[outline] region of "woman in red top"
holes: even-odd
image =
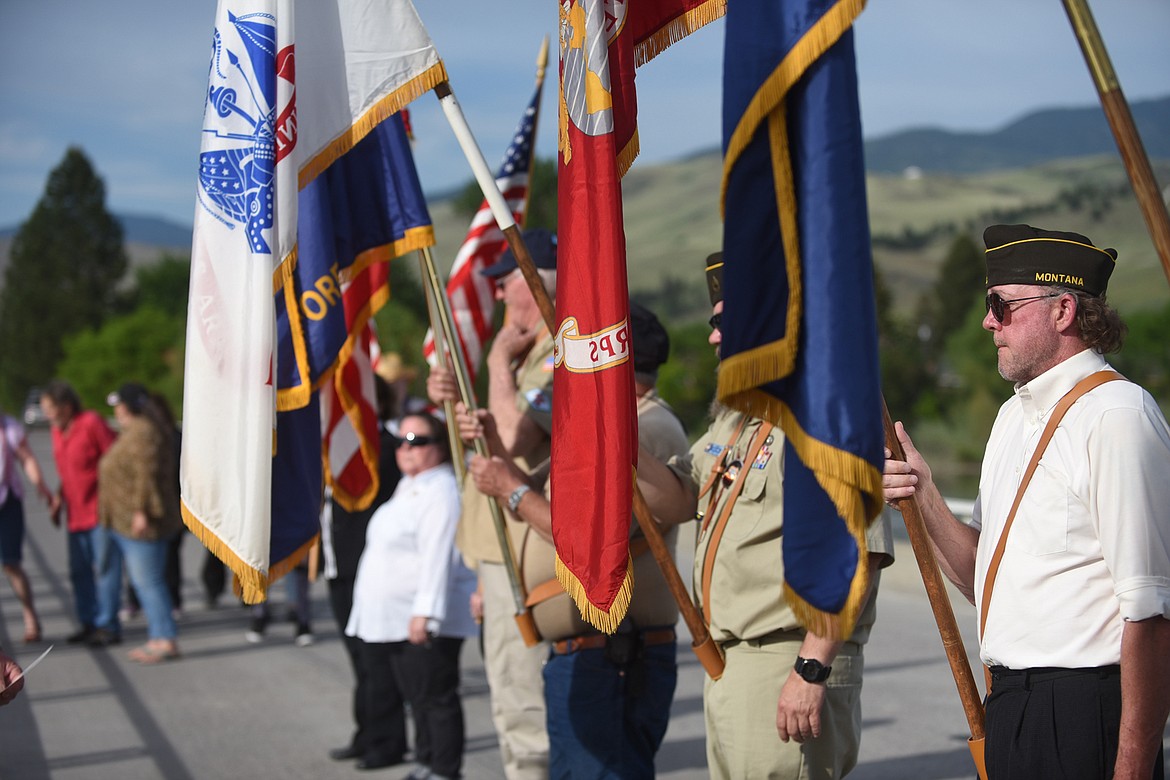
[[[50,504],[52,522],[59,527],[61,508],[66,510],[70,575],[79,630],[67,638],[70,643],[86,642],[93,637],[98,627],[112,629],[113,615],[104,615],[97,598],[97,564],[107,543],[106,530],[98,525],[97,504],[98,461],[117,437],[103,418],[95,412],[83,409],[79,397],[67,382],[55,379],[44,388],[40,400],[40,405],[52,427],[52,444],[60,485]]]

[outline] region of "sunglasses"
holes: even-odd
[[[430,436],[420,435],[412,433],[406,433],[398,441],[397,447],[406,445],[412,448],[428,446],[435,443],[436,439]]]
[[[998,322],[1002,323],[1008,311],[1008,304],[1018,303],[1043,299],[1058,297],[1064,293],[1056,293],[1012,299],[1006,299],[1002,297],[997,293],[991,293],[986,296],[985,302],[986,310],[991,312],[994,317]]]
[[[721,325],[721,319],[722,313],[718,313],[711,316],[708,321],[709,326],[713,329],[720,329]]]

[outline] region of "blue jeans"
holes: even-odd
[[[651,778],[655,776],[654,757],[666,733],[677,677],[676,644],[671,642],[642,648],[642,659],[620,666],[606,659],[604,648],[588,649],[562,655],[552,653],[543,670],[550,747],[549,778],[622,778]]]
[[[137,594],[146,618],[149,639],[174,639],[177,634],[177,627],[172,612],[173,605],[165,580],[166,559],[169,537],[152,541],[134,539],[115,532],[110,533],[114,543],[111,547],[111,563],[115,556],[124,561],[129,578]],[[121,570],[121,561],[116,567]]]
[[[68,533],[68,554],[70,577],[73,591],[76,613],[79,623],[84,627],[93,627],[97,625],[98,608],[97,581],[97,566],[100,551],[105,542],[97,537],[107,536],[107,530],[100,525],[91,529],[80,531],[72,531]]]
[[[116,634],[120,634],[120,623],[118,613],[120,607],[123,566],[121,553],[114,540],[114,532],[108,528],[100,525],[93,531],[91,539],[96,570],[96,600],[93,626]]]

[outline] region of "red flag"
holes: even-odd
[[[383,304],[388,295],[389,264],[380,262],[365,265],[351,279],[348,274],[343,278],[341,292],[347,326],[354,335],[342,347],[334,373],[319,387],[322,435],[322,455],[325,479],[338,503],[349,511],[357,511],[368,507],[379,490],[378,464],[380,453],[380,437],[378,431],[378,413],[373,368],[381,351],[369,316]],[[368,323],[359,330],[357,323],[364,320]]]
[[[648,0],[632,7],[623,0],[563,0],[561,4],[561,85],[558,193],[558,280],[551,481],[553,532],[557,553],[557,577],[589,623],[611,633],[623,619],[632,594],[632,567],[628,550],[637,437],[633,372],[629,346],[628,297],[620,179],[638,153],[633,75],[635,64],[644,63],[675,41],[724,13],[724,0]]]

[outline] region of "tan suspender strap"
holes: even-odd
[[[983,587],[980,612],[980,640],[982,640],[995,579],[1005,550],[1007,537],[1026,489],[1050,440],[1064,415],[1077,399],[1100,385],[1110,381],[1125,379],[1118,372],[1103,370],[1094,373],[1079,382],[1059,400],[1048,420],[1021,481],[990,562]],[[985,668],[987,690],[990,691],[990,672]]]
[[[738,439],[749,418],[745,415],[741,415],[741,419],[730,440],[717,457],[713,459],[710,473],[707,480],[700,490],[697,498],[702,499],[711,490],[717,480],[725,471],[725,462],[727,453]],[[708,504],[708,511],[712,510],[717,499],[717,495],[713,494]]]
[[[743,488],[744,483],[764,442],[773,430],[773,423],[762,422],[751,442],[739,472],[731,489],[719,518],[712,529],[705,555],[701,575],[701,588],[704,619],[709,627],[711,623],[710,591],[714,560],[718,546],[734,505]]]

